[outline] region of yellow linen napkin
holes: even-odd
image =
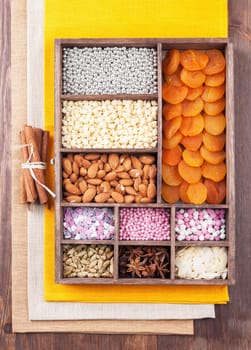
[[[45,0],[45,20],[44,24],[45,36],[45,126],[53,137],[54,120],[54,38],[78,38],[139,37],[187,37],[228,37],[228,23],[227,0],[212,0],[208,1],[194,0],[119,0],[83,0]],[[50,301],[106,302],[159,303],[226,303],[229,299],[227,286],[123,286],[91,285],[87,286],[59,285],[54,282],[54,213],[53,208],[51,210],[45,209],[45,269],[44,274],[45,284],[45,300]],[[53,169],[49,169],[48,175],[50,186],[53,187]],[[50,146],[50,156],[53,157],[53,150]]]

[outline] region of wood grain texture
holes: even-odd
[[[235,146],[236,162],[236,236],[236,285],[230,288],[231,301],[228,305],[216,306],[216,320],[205,320],[195,321],[195,336],[160,336],[116,335],[60,334],[10,334],[11,330],[10,264],[10,238],[11,234],[10,221],[10,197],[8,192],[2,188],[3,174],[7,171],[6,185],[10,186],[10,101],[10,85],[9,78],[5,79],[10,68],[10,0],[1,0],[0,5],[1,27],[1,69],[0,89],[1,119],[1,127],[0,149],[8,151],[3,159],[1,151],[1,203],[0,274],[0,302],[1,320],[0,349],[7,350],[52,350],[73,348],[77,350],[81,349],[96,350],[115,350],[119,349],[128,350],[166,350],[170,349],[209,350],[251,350],[251,318],[250,314],[251,298],[251,283],[248,277],[250,275],[251,239],[250,231],[251,223],[250,209],[251,203],[251,183],[250,179],[251,167],[251,160],[250,156],[251,140],[250,136],[251,124],[250,114],[251,106],[251,100],[248,95],[251,88],[251,4],[250,0],[237,1],[229,0],[230,18],[230,35],[234,44],[235,80],[235,109],[236,117],[235,128],[236,142]]]

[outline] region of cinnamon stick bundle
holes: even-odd
[[[38,162],[42,162],[46,163],[47,154],[48,148],[49,132],[38,128],[34,128],[30,126],[25,125],[23,129],[20,133],[20,137],[22,148],[23,163],[26,163],[30,157],[29,163]],[[48,201],[48,196],[46,190],[38,183],[45,185],[45,169],[37,168],[36,167],[32,169],[34,173],[37,180],[34,180],[31,173],[29,168],[22,169],[21,178],[21,203],[35,203],[36,200],[39,199],[40,204],[46,204]]]

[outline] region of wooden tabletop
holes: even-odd
[[[157,350],[173,349],[210,350],[251,350],[251,286],[249,269],[251,253],[251,216],[250,212],[251,202],[251,158],[250,153],[251,139],[250,135],[251,123],[251,2],[247,0],[238,1],[229,0],[229,35],[234,44],[235,82],[235,127],[236,143],[235,147],[236,163],[236,285],[230,288],[230,301],[229,305],[216,306],[216,320],[203,320],[195,321],[195,336],[159,336],[117,335],[58,334],[12,334],[11,317],[11,228],[10,224],[11,210],[11,138],[11,110],[10,71],[11,67],[10,56],[10,6],[11,0],[2,0],[0,4],[1,26],[0,35],[1,39],[0,50],[1,54],[0,77],[0,107],[1,111],[0,146],[1,171],[0,180],[1,209],[0,248],[0,350],[55,350],[60,349],[117,350],[121,349],[126,350],[142,349]]]

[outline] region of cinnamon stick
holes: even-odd
[[[21,203],[25,200],[24,191],[26,194],[26,202],[30,203],[34,203],[36,201],[37,197],[37,193],[33,178],[32,177],[30,173],[29,169],[22,169],[22,172],[24,180],[23,184],[24,188],[21,188]],[[28,149],[27,147],[23,147],[22,150],[23,160],[24,164],[27,160],[29,156]],[[20,133],[21,145],[23,145],[27,144],[27,141],[23,130]]]
[[[21,187],[20,198],[20,203],[22,204],[26,204],[27,202],[27,196],[25,186],[24,172],[23,168],[21,172],[20,183]]]
[[[42,141],[41,154],[41,160],[46,163],[48,150],[49,136],[49,132],[47,131],[43,131]]]
[[[24,128],[24,132],[26,140],[28,144],[32,144],[33,148],[33,154],[31,158],[31,162],[40,162],[41,160],[38,145],[37,145],[35,133],[32,127],[30,126],[25,125]],[[40,185],[35,180],[35,184],[37,191],[40,203],[41,204],[45,204],[48,202],[48,198],[46,190]],[[45,184],[45,180],[44,171],[41,169],[33,169],[35,175],[38,180],[43,184]]]

